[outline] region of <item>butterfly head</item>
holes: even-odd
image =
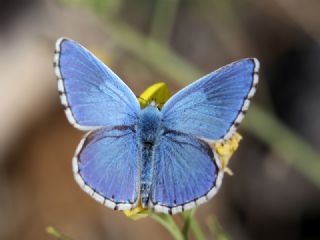
[[[161,109],[161,104],[158,103],[154,100],[152,100],[148,106],[153,107],[159,110]]]

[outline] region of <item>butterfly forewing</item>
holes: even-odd
[[[165,128],[174,130],[209,140],[221,140],[229,138],[235,132],[236,128],[241,121],[245,112],[248,108],[250,102],[250,98],[254,95],[256,85],[258,81],[258,77],[257,72],[259,68],[259,62],[255,59],[243,59],[223,67],[218,70],[207,75],[183,89],[173,96],[164,106],[162,111],[164,116],[164,124]]]
[[[115,74],[105,65],[86,49],[72,40],[61,38],[56,42],[55,67],[55,71],[58,78],[58,89],[60,93],[61,102],[65,107],[65,111],[69,121],[76,127],[82,130],[89,130],[100,127],[107,126],[130,125],[135,123],[140,107],[136,98],[132,92],[119,77]]]

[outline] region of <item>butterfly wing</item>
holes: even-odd
[[[70,123],[80,130],[89,130],[103,126],[110,126],[131,125],[136,119],[137,114],[140,109],[139,103],[133,93],[123,81],[105,65],[91,53],[79,44],[72,40],[61,38],[56,42],[55,65],[55,72],[58,78],[58,89],[60,93],[61,102],[65,107],[65,112]]]
[[[99,202],[115,210],[126,210],[136,206],[139,198],[140,180],[140,176],[138,162],[138,153],[135,133],[132,126],[122,126],[120,127],[106,128],[93,131],[88,133],[86,137],[80,142],[73,160],[73,169],[76,181],[80,185],[82,189]]]
[[[174,131],[168,131],[160,138],[160,142],[155,150],[155,171],[149,204],[155,211],[173,214],[187,210],[203,203],[214,196],[220,185],[223,177],[223,172],[220,168],[220,161],[206,142],[202,140],[186,134]]]
[[[222,68],[203,77],[197,81],[183,89],[173,96],[164,106],[162,110],[165,128],[182,132],[206,139],[214,140],[227,139],[232,135],[243,118],[244,114],[249,106],[250,100],[255,92],[258,81],[258,77],[257,73],[259,68],[259,63],[257,59],[244,59],[230,64]]]

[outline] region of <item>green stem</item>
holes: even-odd
[[[205,240],[206,238],[201,229],[198,223],[195,219],[191,219],[190,226],[192,232],[195,238],[195,239],[200,240]]]
[[[157,0],[156,2],[155,11],[152,22],[150,36],[151,38],[164,44],[168,44],[170,40],[172,29],[173,27],[179,0]]]
[[[286,161],[297,169],[311,181],[320,187],[320,176],[319,172],[320,166],[320,154],[289,128],[283,124],[273,116],[256,104],[252,104],[251,111],[249,111],[244,123],[245,128],[263,141],[268,143],[272,149],[283,157]]]
[[[185,222],[185,226],[186,224],[190,225],[188,227],[191,231],[196,240],[205,240],[206,238],[201,229],[194,216],[196,211],[196,208],[195,208],[191,210],[191,211],[183,213],[182,216]],[[187,235],[186,238],[184,239],[187,239]],[[187,222],[188,220],[188,224]]]
[[[191,223],[191,221],[194,216],[196,210],[195,208],[189,211],[185,212],[184,212],[181,214],[184,220],[184,225],[182,231],[182,233],[184,237],[184,239],[188,239],[188,234],[190,229]]]
[[[170,232],[174,239],[179,240],[184,240],[184,238],[180,230],[172,218],[172,216],[171,215],[163,214],[158,214],[152,213],[150,216],[151,218],[160,224]]]
[[[229,240],[230,238],[224,230],[218,221],[216,217],[210,216],[206,219],[206,222],[213,236],[215,236],[215,239],[218,240]]]
[[[57,231],[54,227],[50,226],[46,228],[46,232],[50,235],[54,237],[59,240],[71,240],[70,238],[64,235]]]

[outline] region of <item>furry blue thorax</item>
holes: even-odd
[[[158,138],[162,131],[162,113],[158,110],[156,106],[150,105],[149,105],[141,111],[137,125],[137,132],[138,142],[147,147],[148,146],[152,146],[156,144],[157,144],[157,142]]]

